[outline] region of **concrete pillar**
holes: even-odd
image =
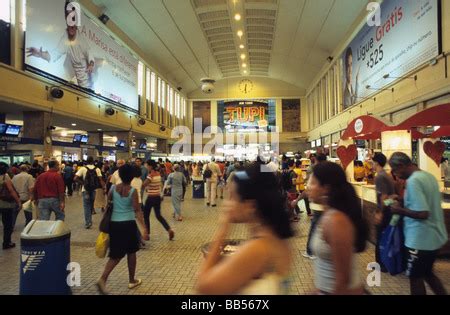
[[[126,131],[128,132],[117,132],[117,136],[118,140],[122,140],[126,141],[126,151],[117,151],[117,159],[123,159],[127,161],[131,161],[132,157],[132,151],[131,149],[133,137],[132,138],[133,133],[130,131]]]
[[[31,139],[38,139],[43,140],[43,153],[44,159],[48,159],[53,156],[52,139],[52,132],[49,128],[51,124],[51,114],[46,112],[24,112],[23,115],[24,126],[23,127],[23,137]]]
[[[168,141],[165,139],[157,139],[157,149],[159,152],[167,154],[168,152]]]
[[[89,137],[88,145],[94,145],[103,146],[103,132],[90,132],[88,133]],[[96,149],[87,149],[87,155],[90,156],[94,157],[94,159],[102,159],[102,152]]]

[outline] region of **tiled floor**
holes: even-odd
[[[152,214],[151,221],[152,225],[151,238],[146,250],[138,252],[138,263],[137,276],[143,280],[143,285],[136,290],[130,291],[127,287],[128,276],[126,261],[121,262],[111,276],[108,285],[112,294],[160,295],[172,295],[195,294],[194,287],[197,270],[202,259],[201,248],[204,244],[210,241],[217,226],[218,213],[220,209],[220,201],[218,208],[207,208],[202,201],[187,198],[183,205],[184,222],[174,222],[171,215],[170,199],[166,198],[163,204],[163,214],[176,232],[175,241],[169,242],[167,233]],[[72,231],[71,257],[73,262],[79,263],[81,267],[81,287],[73,289],[74,294],[97,294],[95,283],[102,271],[106,261],[95,257],[94,245],[97,235],[97,229],[84,230],[82,202],[78,195],[69,199],[66,212],[67,216],[66,222]],[[301,295],[310,293],[314,288],[313,278],[314,274],[311,261],[302,257],[300,253],[305,247],[309,226],[310,219],[305,215],[296,227],[298,235],[291,241],[296,254],[295,264],[292,270],[292,294]],[[19,247],[11,251],[0,251],[0,294],[18,294],[19,288]],[[400,295],[409,294],[409,281],[404,275],[394,277],[382,274],[380,287],[368,288],[373,294]],[[450,260],[440,260],[435,265],[436,273],[443,281],[450,292]],[[364,277],[368,277],[367,265],[374,260],[374,251],[371,244],[368,249],[360,258],[360,267]],[[244,226],[234,226],[230,239],[246,239],[247,232]],[[23,225],[23,214],[20,214],[16,230],[13,236],[14,241],[19,244],[20,234],[19,230]],[[101,216],[97,214],[94,218],[94,226],[98,225]]]

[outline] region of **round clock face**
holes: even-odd
[[[254,86],[252,81],[247,79],[245,79],[241,81],[239,85],[239,88],[241,92],[246,94],[251,92],[252,91]]]

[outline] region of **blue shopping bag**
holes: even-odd
[[[398,224],[401,216],[394,215],[390,224],[383,232],[381,237],[380,248],[380,252],[381,260],[384,265],[388,271],[392,275],[396,275],[404,272],[406,268],[404,261],[404,238],[402,226]]]

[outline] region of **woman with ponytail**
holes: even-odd
[[[362,209],[353,186],[347,181],[345,172],[339,165],[328,162],[315,165],[308,186],[308,195],[311,201],[322,205],[325,211],[312,238],[312,251],[317,258],[315,262],[315,284],[319,294],[330,295],[353,295],[364,294],[364,286],[358,269],[357,254],[365,251],[368,234],[368,227],[362,216]]]

